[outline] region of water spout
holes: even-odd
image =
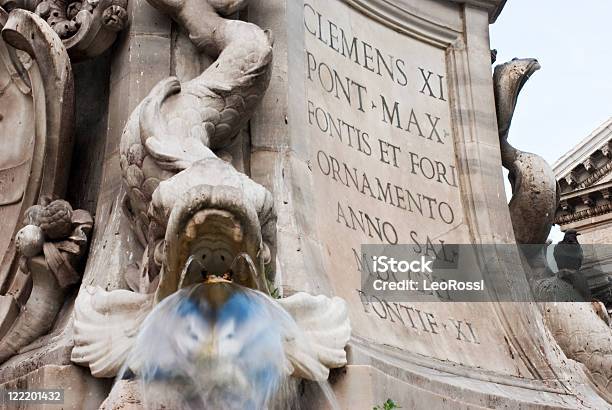
[[[166,408],[179,409],[227,409],[254,410],[280,408],[296,408],[297,382],[290,377],[291,367],[285,352],[285,344],[302,338],[300,329],[291,316],[272,298],[262,292],[242,286],[223,277],[202,275],[199,282],[182,289],[161,301],[145,320],[126,363],[118,376],[118,380],[132,379],[137,382],[144,407],[150,409]],[[253,262],[240,254],[232,265],[232,272],[256,272]],[[182,277],[187,277],[201,270],[201,263],[193,257],[187,261]],[[322,386],[332,409],[338,408],[329,386]]]
[[[247,288],[259,290],[265,293],[269,293],[266,281],[259,278],[259,271],[256,266],[250,255],[244,252],[238,254],[233,260],[229,267],[222,272],[212,272],[202,257],[206,257],[206,254],[200,255],[191,255],[187,260],[179,278],[179,288],[184,288],[204,282],[214,281],[220,278],[224,280],[233,282]]]

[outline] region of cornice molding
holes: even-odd
[[[441,17],[445,14],[445,8],[452,8],[456,4],[464,4],[486,10],[489,15],[489,22],[493,23],[503,8],[507,0],[430,0],[434,7],[440,9],[432,12],[431,16],[422,17],[421,8],[414,5],[415,1],[405,0],[342,0],[347,4],[369,17],[389,27],[394,30],[437,46],[445,48],[454,43],[462,31],[462,27],[459,20],[457,22]]]
[[[457,3],[461,3],[470,5],[479,8],[481,8],[487,11],[489,15],[489,21],[491,24],[494,23],[505,5],[507,0],[449,0]]]
[[[555,224],[563,225],[579,221],[585,219],[608,213],[612,212],[612,203],[609,203],[586,209],[573,213],[560,216],[555,218]]]
[[[435,21],[423,17],[418,14],[416,10],[411,10],[411,5],[406,2],[402,2],[394,0],[344,0],[345,3],[365,15],[396,31],[426,42],[438,47],[445,48],[454,43],[460,35],[459,27],[451,27],[445,24],[441,21]]]
[[[610,173],[612,170],[612,160],[603,166],[593,172],[594,173],[578,185],[578,189],[583,189],[588,187],[594,184]]]
[[[562,195],[559,200],[569,200],[580,197],[587,194],[591,194],[597,192],[603,192],[611,188],[612,188],[612,182],[607,182],[600,185],[584,187],[570,192]]]
[[[607,201],[612,200],[612,182],[608,182],[592,187],[585,187],[568,193],[561,196],[559,206],[555,220],[555,224],[567,224],[608,213],[612,211],[612,202],[603,203],[596,206],[596,198],[600,197]],[[588,208],[575,211],[576,204],[589,206]]]
[[[557,160],[552,167],[557,179],[560,180],[576,168],[581,167],[589,157],[599,150],[605,150],[608,146],[608,142],[612,141],[612,117],[605,122],[580,142],[573,148]]]

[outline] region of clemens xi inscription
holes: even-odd
[[[304,96],[303,113],[309,149],[309,166],[313,174],[318,235],[322,243],[326,271],[337,295],[350,302],[354,336],[369,341],[440,359],[512,373],[516,371],[516,363],[503,360],[503,334],[492,329],[498,325],[493,315],[483,315],[480,304],[436,303],[408,303],[388,301],[362,291],[360,281],[365,266],[361,257],[361,244],[410,244],[421,254],[429,256],[444,252],[444,244],[470,243],[470,232],[462,197],[460,163],[457,152],[460,146],[454,135],[452,100],[453,80],[448,76],[447,49],[391,30],[344,3],[310,0],[303,3],[304,67]],[[486,354],[481,354],[483,344],[490,345]]]

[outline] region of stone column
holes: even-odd
[[[281,0],[255,0],[250,4],[248,16],[249,20],[263,28],[271,30],[274,38],[274,68],[270,86],[259,108],[251,121],[251,177],[273,192],[278,216],[278,246],[277,265],[278,279],[282,284],[285,294],[304,291],[314,294],[330,294],[330,287],[320,259],[321,248],[314,232],[305,227],[314,228],[312,209],[308,205],[314,199],[307,194],[313,191],[310,166],[305,152],[296,152],[296,147],[305,147],[301,141],[290,142],[290,127],[300,127],[301,123],[295,118],[302,113],[292,112],[288,100],[298,98],[303,92],[303,82],[299,80],[303,61],[289,61],[288,47],[300,47],[300,35],[288,35],[288,27],[295,33],[303,30],[302,24],[294,24],[301,14],[301,2]]]

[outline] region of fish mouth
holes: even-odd
[[[262,241],[261,230],[256,211],[241,191],[229,186],[218,186],[200,185],[189,190],[173,208],[171,212],[165,237],[165,262],[162,268],[160,281],[156,294],[156,303],[180,289],[200,283],[230,282],[269,294],[264,268],[266,248]]]
[[[510,61],[496,66],[494,70],[494,77],[497,118],[500,138],[507,143],[508,132],[514,111],[520,92],[527,81],[541,67],[537,59],[531,58],[515,58]],[[502,158],[505,163],[514,160]]]
[[[257,267],[246,245],[244,231],[239,221],[229,212],[221,210],[207,210],[201,211],[192,218],[187,226],[187,230],[196,230],[199,239],[192,243],[187,253],[189,255],[185,261],[178,286],[182,288],[199,283],[233,282],[246,287],[258,289],[259,287]]]
[[[517,79],[517,83],[513,95],[513,100],[515,101],[515,105],[519,94],[523,87],[532,75],[541,68],[541,66],[537,59],[531,58],[526,58],[522,59],[514,59],[508,63],[508,64],[511,69],[516,69],[518,66],[518,73],[521,73]]]
[[[524,68],[525,71],[521,80],[520,88],[522,89],[522,88],[526,82],[534,73],[540,69],[541,69],[541,65],[539,64],[538,60],[534,59],[526,59],[527,61],[525,69]]]

